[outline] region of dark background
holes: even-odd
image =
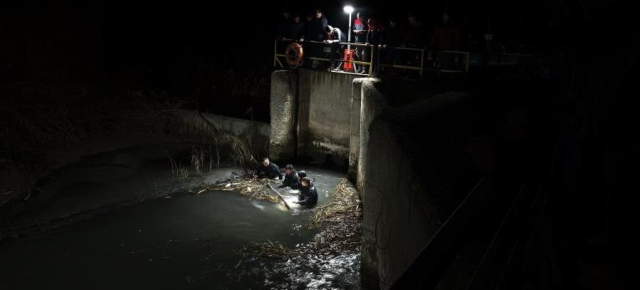
[[[342,10],[345,1],[323,1],[315,3],[290,1],[203,3],[192,1],[135,1],[21,1],[17,3],[2,2],[0,12],[0,79],[4,82],[28,79],[54,80],[76,82],[117,82],[130,87],[159,89],[173,96],[184,98],[197,96],[199,109],[240,117],[249,118],[245,113],[251,106],[256,119],[268,121],[268,96],[269,74],[273,68],[273,41],[282,11],[286,9],[304,15],[310,14],[317,7],[323,9],[331,25],[347,30],[348,16]],[[410,11],[422,18],[427,31],[439,21],[443,12],[448,10],[453,23],[468,33],[483,33],[489,20],[497,40],[513,35],[508,29],[520,18],[526,21],[528,39],[552,39],[551,34],[560,32],[549,27],[567,24],[562,4],[551,1],[520,1],[516,4],[504,0],[488,1],[426,1],[419,4],[425,9],[418,9],[413,1],[350,1],[367,18],[373,16],[384,19],[394,15],[401,23],[406,21],[406,13]]]
[[[107,123],[124,108],[141,111],[140,104],[132,102],[132,96],[145,95],[145,100],[170,104],[169,108],[195,109],[242,118],[269,121],[269,96],[270,74],[273,69],[273,43],[277,24],[284,9],[308,13],[317,6],[305,2],[283,1],[258,2],[238,1],[200,3],[184,1],[127,2],[123,1],[32,1],[0,3],[0,148],[6,153],[23,146],[45,145],[82,139],[94,132],[108,129]],[[640,154],[637,87],[639,38],[636,11],[630,1],[508,1],[504,0],[486,1],[458,0],[420,2],[421,9],[412,1],[404,0],[380,1],[351,1],[352,6],[370,16],[386,17],[394,15],[403,21],[408,10],[422,18],[427,30],[438,22],[443,11],[450,12],[453,22],[462,29],[474,28],[477,34],[486,30],[489,21],[498,41],[516,37],[533,44],[550,43],[560,48],[567,74],[554,82],[562,93],[552,98],[541,88],[529,99],[530,105],[554,109],[546,116],[554,127],[540,133],[538,143],[550,148],[548,156],[541,156],[537,174],[547,177],[554,204],[552,215],[558,222],[553,224],[559,232],[590,232],[589,219],[611,218],[611,245],[604,254],[633,263],[629,254],[638,244],[626,237],[638,227],[633,222],[637,205],[631,201],[640,190]],[[318,6],[324,10],[330,23],[346,30],[348,17],[342,10],[343,1],[320,1]],[[610,213],[602,213],[600,205],[608,193],[611,200]],[[514,24],[524,18],[526,30],[514,31]],[[619,267],[626,277],[633,277],[630,268]],[[80,133],[70,132],[67,127],[83,127]],[[567,243],[562,250],[574,248],[573,244]],[[495,80],[487,76],[487,88]],[[67,123],[51,126],[63,118]]]

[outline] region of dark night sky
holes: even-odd
[[[31,0],[14,3],[3,2],[0,7],[0,34],[4,44],[0,46],[0,64],[4,69],[0,77],[19,78],[54,67],[73,67],[79,77],[96,78],[102,73],[113,76],[119,75],[118,67],[144,67],[159,71],[177,71],[176,65],[188,64],[184,71],[195,71],[195,67],[203,62],[220,64],[219,69],[233,61],[243,61],[268,68],[272,60],[274,34],[282,9],[288,9],[307,13],[318,6],[324,10],[330,24],[347,30],[348,16],[341,10],[346,1],[318,1],[316,5],[312,2],[278,1],[259,2],[227,1],[222,5],[212,1],[201,3],[194,1],[54,1]],[[550,22],[559,27],[566,26],[564,22],[580,24],[565,13],[567,7],[578,5],[576,1],[528,0],[515,2],[503,0],[480,1],[464,0],[424,1],[419,4],[428,8],[416,9],[414,1],[404,0],[387,1],[377,0],[367,1],[347,1],[368,16],[386,17],[394,15],[403,21],[408,10],[423,18],[426,29],[436,24],[444,10],[450,11],[453,23],[463,26],[483,30],[487,19],[491,19],[491,25],[497,39],[508,32],[520,17],[526,20],[533,41],[550,39],[555,32],[558,40],[579,35],[569,30],[563,31],[556,29],[546,30]],[[158,85],[166,84],[170,76],[156,78]],[[590,5],[608,6],[610,2],[605,1]],[[589,11],[600,11],[597,7]],[[597,35],[601,32],[587,32]]]
[[[305,13],[317,6],[305,1],[303,6],[293,1],[278,1],[260,2],[228,1],[224,3],[224,8],[215,2],[199,3],[195,1],[153,1],[100,1],[88,3],[80,1],[31,1],[23,1],[18,4],[3,4],[5,12],[3,16],[7,27],[15,27],[21,29],[32,29],[65,23],[72,32],[80,34],[85,30],[97,27],[101,30],[101,45],[110,53],[116,53],[121,60],[141,62],[157,53],[163,55],[164,51],[176,45],[192,45],[196,49],[210,51],[224,51],[230,48],[268,54],[271,49],[271,38],[282,9],[296,10]],[[537,22],[549,17],[551,11],[543,1],[518,1],[517,5],[502,0],[488,1],[455,0],[443,1],[426,1],[419,4],[430,8],[420,10],[414,8],[414,1],[403,0],[391,1],[348,1],[368,16],[384,16],[395,15],[402,19],[406,11],[411,11],[423,17],[427,27],[437,21],[442,12],[446,9],[451,13],[454,21],[461,22],[467,17],[472,20],[479,20],[491,16],[496,23],[514,21],[519,15]],[[346,1],[319,1],[331,25],[346,28],[348,16],[341,11]]]
[[[179,1],[62,1],[29,0],[18,2],[1,2],[0,8],[0,81],[18,82],[30,79],[49,80],[63,78],[79,83],[109,81],[144,90],[157,88],[177,97],[186,98],[199,91],[205,109],[217,107],[216,113],[227,113],[224,107],[237,108],[233,116],[240,116],[249,106],[263,106],[265,112],[261,118],[268,121],[268,76],[273,67],[273,41],[282,10],[287,9],[306,14],[318,7],[323,9],[331,25],[347,30],[348,16],[341,9],[348,1],[267,1],[263,2],[227,1],[222,5],[217,2]],[[402,22],[406,20],[406,12],[410,11],[422,18],[427,31],[440,20],[444,10],[450,12],[452,22],[464,28],[474,27],[479,34],[490,17],[496,40],[501,38],[518,18],[522,17],[527,20],[531,32],[530,42],[550,38],[545,27],[549,19],[563,21],[562,7],[552,0],[536,1],[532,0],[518,1],[518,5],[502,0],[480,1],[465,0],[425,1],[419,4],[425,9],[416,9],[414,1],[404,0],[387,1],[377,0],[367,1],[356,0],[348,2],[367,17],[374,16],[381,18],[395,16]],[[258,92],[237,92],[241,87],[256,88],[266,83]]]

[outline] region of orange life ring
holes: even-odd
[[[290,66],[295,67],[299,65],[302,60],[304,54],[303,49],[301,45],[297,43],[291,43],[287,48],[285,53],[286,59],[286,61]]]

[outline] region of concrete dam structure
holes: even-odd
[[[453,92],[420,98],[424,93],[417,84],[408,83],[399,90],[400,85],[375,78],[358,78],[352,75],[306,70],[276,71],[272,74],[270,155],[280,160],[307,159],[322,161],[329,158],[334,162],[348,167],[349,177],[357,185],[364,207],[363,222],[364,230],[361,271],[363,287],[388,289],[410,266],[438,229],[451,214],[457,205],[479,180],[482,172],[490,170],[491,162],[485,139],[481,138],[480,121],[482,110],[467,93]]]

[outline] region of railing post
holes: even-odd
[[[274,40],[274,57],[273,64],[274,62],[273,66],[276,67],[277,59],[277,40],[278,39]]]
[[[422,50],[421,48],[421,52],[420,69],[420,76],[424,75],[423,74],[424,60],[424,50],[425,52],[424,47]]]
[[[469,66],[470,53],[468,52],[466,52],[466,57],[465,72],[468,72]]]
[[[330,43],[328,44],[329,48],[329,71],[331,72],[333,71],[333,67],[335,63],[334,64],[334,59],[333,55],[335,51],[333,51],[334,46],[333,43]]]
[[[370,58],[370,63],[368,76],[370,77],[372,76],[373,68],[373,64],[374,54],[373,56],[374,51],[374,47],[375,46],[371,45]]]

